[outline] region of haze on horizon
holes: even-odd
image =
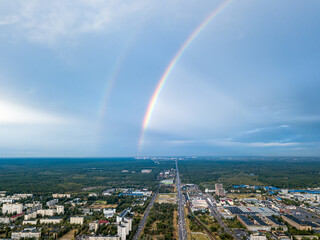
[[[215,16],[185,50],[172,69],[157,99],[148,126],[145,131],[143,145],[139,147],[143,123],[149,103],[160,79],[170,62],[190,35],[211,13],[225,2],[220,0],[205,0],[200,2],[176,0],[151,1],[147,0],[120,1],[110,0],[44,1],[2,0],[0,7],[0,157],[100,157],[148,155],[173,155],[320,156],[320,40],[320,2],[315,0],[305,1],[290,0],[278,1],[256,0],[232,1]]]

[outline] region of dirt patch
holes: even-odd
[[[72,230],[71,230],[60,238],[60,240],[70,240],[74,239],[74,234],[77,230],[78,229],[74,229]]]

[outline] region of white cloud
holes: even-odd
[[[0,99],[0,124],[58,124],[65,123],[68,121],[62,117],[39,110],[31,108],[26,106],[4,101]]]
[[[117,29],[124,20],[130,23],[138,20],[141,15],[136,13],[143,9],[147,12],[149,1],[143,0],[130,1],[104,0],[77,0],[71,1],[57,0],[53,1],[33,0],[28,1],[20,0],[10,4],[6,1],[0,3],[0,8],[8,10],[0,13],[0,25],[7,25],[14,24],[14,29],[28,39],[32,41],[51,45],[59,40],[70,37],[76,37],[80,34],[86,33],[90,33],[107,31],[111,29]]]
[[[212,145],[226,146],[245,147],[285,147],[296,146],[300,144],[301,143],[295,142],[238,142],[234,141],[218,140],[213,140],[215,141],[210,141]]]

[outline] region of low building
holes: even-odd
[[[54,216],[55,212],[56,212],[55,209],[40,209],[39,211],[38,209],[36,213],[39,215],[44,216]]]
[[[87,239],[92,240],[120,240],[120,237],[118,236],[89,236],[89,238]]]
[[[264,221],[273,228],[276,229],[281,230],[287,232],[285,231],[289,231],[288,230],[287,226],[273,217],[269,216],[265,217],[264,216]]]
[[[48,206],[48,207],[56,205],[59,201],[59,199],[54,199],[49,201],[45,204]]]
[[[320,238],[316,235],[294,235],[294,237],[298,240],[302,240],[309,239],[312,240],[310,239],[314,240],[312,239],[318,239]]]
[[[247,217],[243,215],[238,215],[237,218],[241,223],[242,224],[248,229],[246,230],[253,231],[270,231],[271,229],[271,227],[269,226],[260,219],[259,221],[258,218],[255,218],[253,221],[251,220]]]
[[[25,238],[32,239],[30,238],[39,239],[41,237],[41,233],[38,229],[34,227],[35,228],[26,228],[21,231],[12,232],[11,237],[11,239],[15,239],[17,240],[22,238],[27,239]]]
[[[152,172],[152,169],[143,169],[142,168],[141,173],[147,173],[148,174]]]
[[[36,225],[37,224],[37,220],[24,220],[22,224],[25,225]]]
[[[311,226],[307,224],[302,222],[298,219],[290,215],[282,215],[282,219],[286,222],[290,224],[292,226],[298,229],[299,230],[311,230],[312,228]]]
[[[24,214],[25,213],[21,213],[16,215],[15,215],[11,217],[10,216],[10,220],[11,222],[15,222],[18,218],[23,216]]]
[[[34,212],[30,212],[24,215],[24,220],[28,220],[33,219],[37,217],[37,211],[32,211]]]
[[[50,218],[46,218],[40,219],[40,224],[58,224],[62,222],[63,220],[63,218],[59,217],[52,217]]]
[[[89,225],[89,230],[91,231],[95,231],[96,232],[97,231],[99,227],[99,223],[97,219],[96,221],[90,222]]]
[[[5,224],[9,224],[10,222],[10,218],[8,217],[0,217],[0,223]]]
[[[251,234],[250,236],[250,240],[267,240],[266,235],[256,232],[256,233]]]
[[[82,225],[84,222],[84,217],[82,216],[74,216],[70,217],[70,224],[75,224]]]
[[[110,218],[113,217],[116,212],[116,209],[103,209],[103,213],[106,218]]]
[[[56,193],[51,195],[53,196],[51,197],[56,198],[71,198],[71,194],[62,194]]]

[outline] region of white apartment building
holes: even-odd
[[[103,209],[103,214],[104,214],[106,218],[110,218],[113,217],[116,212],[116,209]]]
[[[2,209],[3,214],[12,214],[14,213],[19,214],[23,212],[23,204],[15,203],[17,204],[3,204]]]
[[[28,213],[24,215],[24,220],[28,220],[33,219],[37,217],[37,211],[33,211],[33,212]]]
[[[84,222],[84,217],[80,216],[72,216],[74,217],[70,217],[70,224],[77,224],[82,225]]]
[[[120,223],[121,224],[118,224],[117,230],[118,236],[119,236],[121,240],[126,240],[127,231],[125,226]]]
[[[89,236],[89,240],[120,240],[120,237],[118,236]]]
[[[37,220],[24,220],[22,224],[25,225],[29,225],[27,224],[32,225],[36,225],[37,224]]]
[[[57,214],[64,214],[64,206],[58,205],[57,204],[56,209]]]
[[[37,210],[37,214],[41,215],[42,216],[54,216],[55,212],[55,209],[39,209],[41,210]]]
[[[118,216],[117,217],[117,221],[118,225],[117,229],[118,235],[119,236],[121,240],[126,240],[126,237],[132,229],[132,219],[128,217],[129,213],[130,213],[130,209],[126,209]]]
[[[10,222],[10,218],[8,217],[0,217],[0,223],[7,224],[11,223]]]
[[[30,238],[39,239],[41,235],[41,232],[39,231],[34,227],[35,228],[28,228],[24,229],[21,231],[17,232],[13,232],[11,236],[11,239],[18,240],[22,238]]]
[[[40,219],[40,224],[52,224],[50,223],[54,224],[57,224],[62,222],[63,218],[58,217],[54,217],[52,218],[46,218]]]

